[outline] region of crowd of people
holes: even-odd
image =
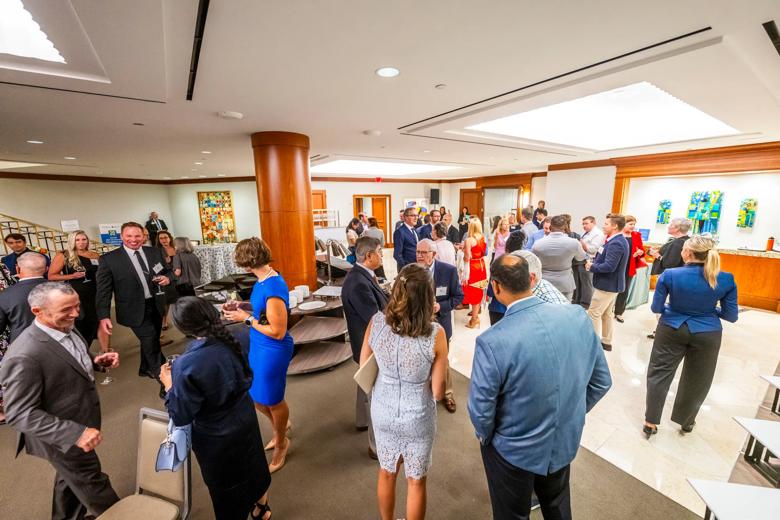
[[[526,518],[536,498],[545,518],[571,518],[569,467],[578,450],[586,414],[608,391],[612,383],[605,353],[612,350],[613,322],[622,322],[631,278],[644,266],[645,250],[632,216],[609,213],[600,227],[591,215],[582,220],[583,234],[572,231],[570,215],[549,215],[543,204],[495,219],[491,229],[484,231],[480,219],[463,207],[457,221],[443,208],[432,211],[422,223],[415,208],[403,209],[393,235],[397,275],[388,293],[378,283],[385,237],[375,220],[363,213],[349,223],[346,236],[354,266],[342,281],[342,302],[355,364],[376,363],[378,375],[370,393],[357,386],[355,427],[368,433],[368,457],[378,460],[377,499],[381,519],[394,520],[397,475],[403,465],[407,486],[406,519],[425,517],[427,476],[437,433],[437,401],[450,413],[458,411],[448,359],[455,309],[468,310],[466,327],[480,329],[482,306],[487,304],[491,324],[476,339],[467,410],[480,446],[494,519]],[[122,246],[101,256],[90,250],[89,238],[82,230],[70,234],[66,249],[50,258],[27,248],[23,235],[4,236],[10,251],[0,265],[0,371],[7,422],[20,433],[19,449],[48,460],[56,471],[52,518],[99,516],[119,499],[94,450],[102,442],[100,408],[94,373],[118,367],[120,355],[110,350],[113,300],[116,322],[131,329],[140,343],[139,376],[153,378],[175,426],[192,425],[192,447],[218,519],[270,518],[271,474],[284,467],[291,449],[289,407],[285,398],[287,370],[293,355],[293,341],[288,329],[289,286],[272,265],[272,252],[260,238],[243,239],[235,248],[236,265],[257,277],[249,302],[227,301],[220,311],[194,293],[201,269],[186,237],[175,238],[154,212],[145,226],[129,221],[121,227]],[[689,433],[712,382],[722,335],[721,320],[737,321],[737,291],[732,275],[721,271],[714,239],[689,233],[690,221],[679,217],[669,224],[670,242],[648,252],[658,279],[651,307],[658,319],[648,370],[644,436],[655,434],[676,368],[685,362],[671,418]],[[159,339],[168,319],[191,340],[182,356],[166,363]],[[255,412],[269,419],[274,436],[264,446]],[[247,345],[226,322],[248,331]],[[101,352],[93,356],[89,347],[97,340]],[[144,243],[154,236],[155,247]]]

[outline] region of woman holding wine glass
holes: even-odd
[[[51,263],[48,279],[52,281],[64,281],[73,287],[79,296],[81,309],[81,316],[76,320],[75,327],[85,339],[88,347],[98,336],[98,323],[96,307],[96,276],[100,254],[89,249],[89,236],[82,230],[77,230],[68,235],[67,248],[56,255]],[[100,338],[101,349],[105,352],[108,345],[108,338]]]

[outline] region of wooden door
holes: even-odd
[[[328,225],[327,216],[325,215],[325,211],[316,211],[319,210],[327,210],[327,197],[326,190],[312,190],[312,208],[314,215],[314,223],[315,227],[327,227]]]
[[[388,196],[372,197],[372,205],[371,216],[375,218],[377,221],[378,228],[382,229],[385,237],[385,243],[383,246],[389,241],[388,224],[388,209],[390,206]]]
[[[457,208],[457,215],[460,215],[463,207],[468,207],[470,215],[474,215],[478,216],[484,227],[485,226],[483,212],[484,191],[480,188],[474,189],[460,189],[460,206]]]

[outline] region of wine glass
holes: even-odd
[[[163,295],[165,294],[163,289],[159,282],[166,277],[162,275],[159,275],[152,278],[152,281],[156,283],[158,289],[156,293],[157,296]]]
[[[79,264],[78,266],[73,267],[73,271],[78,272],[84,272],[85,276],[81,279],[82,283],[86,283],[90,282],[86,273],[86,269],[83,265]]]
[[[107,367],[110,366],[110,361],[108,366],[104,365],[105,369],[105,373],[106,375],[104,379],[99,383],[102,385],[106,385],[110,384],[115,380],[109,375],[110,369]],[[104,349],[103,353],[113,352],[114,351],[111,347],[107,347],[109,348]]]

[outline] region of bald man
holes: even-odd
[[[27,300],[29,294],[33,288],[47,281],[44,277],[47,267],[47,257],[35,252],[27,252],[18,257],[16,264],[16,270],[19,276],[19,281],[0,293],[0,331],[4,330],[6,326],[10,326],[10,341],[12,342],[34,321],[35,317],[31,310]]]

